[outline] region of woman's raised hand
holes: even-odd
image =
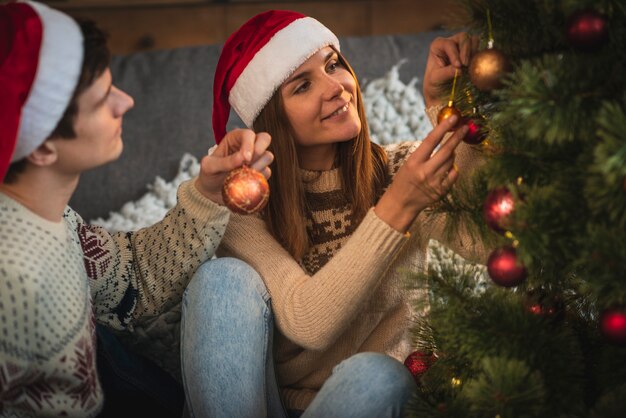
[[[457,179],[459,174],[454,162],[456,148],[467,133],[467,128],[464,124],[459,128],[435,151],[448,131],[452,129],[458,121],[456,115],[446,119],[436,127],[430,133],[399,169],[392,182],[375,207],[374,211],[381,219],[400,232],[406,232],[417,216],[421,211],[434,203],[447,193]]]
[[[437,104],[441,102],[441,86],[454,77],[456,71],[469,65],[472,55],[478,50],[479,44],[479,38],[476,36],[471,36],[466,33],[462,32],[447,38],[439,37],[434,39],[430,46],[426,67],[423,80],[423,93],[426,106],[429,107]]]

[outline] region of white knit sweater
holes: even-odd
[[[65,210],[63,221],[56,223],[45,220],[0,192],[0,417],[50,416],[90,417],[97,415],[102,406],[103,397],[96,371],[95,329],[94,320],[114,328],[130,330],[179,302],[184,289],[198,266],[211,257],[223,234],[229,217],[228,210],[205,199],[188,180],[178,190],[178,203],[161,222],[133,233],[110,234],[102,228],[88,225],[70,207]]]

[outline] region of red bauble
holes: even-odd
[[[251,214],[259,211],[263,209],[269,200],[269,184],[263,175],[258,171],[245,166],[232,170],[225,179],[222,191],[222,196],[226,205],[231,211],[242,214]]]
[[[527,275],[526,267],[519,263],[515,248],[508,246],[506,246],[501,248],[494,250],[488,258],[487,267],[489,275],[494,282],[499,285],[505,287],[513,287],[518,285],[524,281]]]
[[[541,289],[533,289],[528,292],[524,304],[525,308],[529,313],[548,319],[560,319],[564,316],[565,308],[560,295],[550,294]]]
[[[448,105],[440,110],[437,116],[437,121],[439,125],[446,119],[456,114],[458,121],[451,129],[452,130],[459,126],[461,122],[462,116],[460,111],[456,107]]]
[[[487,133],[484,130],[482,125],[477,121],[473,119],[468,119],[465,123],[468,128],[468,132],[463,139],[464,142],[471,145],[476,145],[480,143],[487,137]]]
[[[491,228],[497,232],[501,233],[505,232],[509,215],[512,213],[515,207],[515,202],[512,193],[506,188],[498,188],[489,192],[483,206],[483,215],[486,222]]]
[[[413,376],[417,380],[429,369],[436,360],[436,356],[432,354],[415,351],[408,356],[404,362],[404,364],[408,369]]]
[[[586,9],[574,13],[568,20],[566,27],[566,37],[571,46],[578,50],[585,51],[592,51],[600,48],[608,41],[608,31],[606,18],[596,11],[590,9]]]
[[[601,329],[603,336],[610,342],[622,346],[626,346],[626,310],[622,309],[608,309],[601,313],[600,322]]]

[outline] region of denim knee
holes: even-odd
[[[415,382],[412,376],[405,366],[395,359],[382,353],[366,352],[356,354],[345,360],[335,367],[336,370],[348,368],[360,374],[369,387],[376,388],[378,396],[389,399],[408,399],[416,388]]]
[[[265,286],[257,272],[245,262],[235,258],[226,257],[209,260],[202,264],[197,270],[185,291],[184,300],[193,297],[197,297],[204,301],[208,295],[212,298],[220,297],[229,298],[239,298],[243,295],[252,296],[258,296],[263,302],[267,303],[269,299],[269,295]]]

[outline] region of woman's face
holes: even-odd
[[[361,124],[356,105],[356,82],[351,73],[340,63],[337,53],[330,46],[319,50],[298,68],[283,84],[280,88],[285,113],[292,127],[301,164],[306,169],[329,169],[334,161],[336,143],[351,140],[360,132]]]

